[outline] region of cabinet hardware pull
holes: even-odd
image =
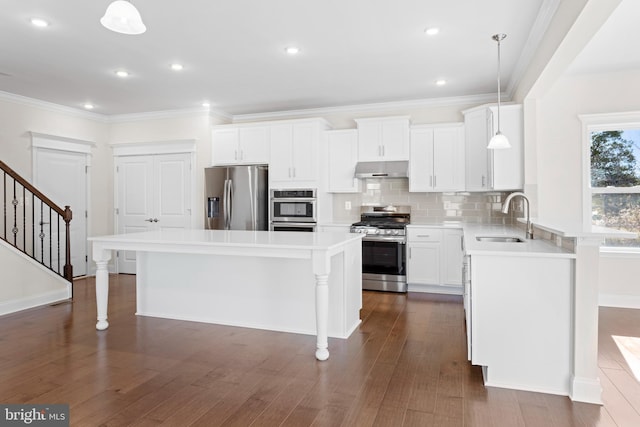
[[[429,235],[424,234],[420,234],[416,236],[419,237],[427,237],[427,238],[431,236]]]

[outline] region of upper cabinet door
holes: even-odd
[[[239,153],[238,157],[240,162],[246,164],[266,164],[269,160],[269,144],[268,139],[269,131],[266,126],[261,126],[259,127],[255,127],[239,128]]]
[[[394,119],[383,121],[381,125],[382,139],[382,152],[384,160],[394,161],[395,160],[409,160],[409,119]]]
[[[294,124],[292,132],[293,133],[292,150],[292,178],[296,181],[315,181],[317,176],[318,164],[320,160],[317,154],[317,144],[319,133],[316,124]]]
[[[409,160],[409,117],[392,117],[390,118],[358,119],[356,121],[358,128],[358,152],[360,161],[374,161]]]
[[[234,164],[238,162],[239,132],[237,128],[219,128],[213,130],[212,138],[213,142],[212,151],[212,164],[217,165]]]
[[[291,125],[279,125],[270,127],[270,160],[269,177],[270,181],[288,181],[292,179],[292,143],[293,137]]]
[[[325,131],[325,138],[328,161],[328,191],[338,193],[354,193],[359,192],[358,179],[355,178],[355,167],[358,160],[358,131],[353,129],[347,130]]]
[[[464,180],[465,158],[464,153],[464,137],[461,126],[454,127],[438,127],[434,128],[433,147],[433,189],[436,191],[457,191],[464,190],[465,183]]]
[[[413,128],[410,133],[410,152],[411,154],[409,164],[409,192],[428,192],[433,191],[433,177],[434,173],[433,166],[434,131],[433,128]]]

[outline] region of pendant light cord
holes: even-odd
[[[501,41],[507,36],[504,34],[497,34],[492,37],[496,42],[497,40],[498,50],[497,61],[498,65],[497,70],[497,101],[498,99],[497,105],[498,109],[497,120],[497,133],[501,133],[500,122],[500,117],[501,95]]]

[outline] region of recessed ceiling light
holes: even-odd
[[[205,102],[202,103],[202,107],[207,108],[211,107],[210,106],[210,103],[205,101]]]
[[[94,105],[90,103],[85,103],[84,106],[85,109],[90,110],[94,109]]]
[[[442,79],[438,79],[440,80],[436,80],[435,84],[438,86],[443,86],[447,84],[446,80]]]
[[[300,51],[299,47],[291,46],[286,48],[285,47],[285,52],[289,55],[295,55],[299,53]]]
[[[171,69],[175,71],[180,71],[184,68],[182,64],[177,63],[173,63],[172,65],[171,63]]]
[[[45,20],[40,18],[32,18],[30,22],[31,22],[31,24],[37,27],[46,27],[50,24]]]
[[[435,27],[431,27],[424,30],[425,34],[431,36],[438,34],[440,30],[438,30],[440,29]]]
[[[129,76],[129,73],[127,71],[123,70],[117,70],[116,73],[117,76],[123,78],[125,78]]]

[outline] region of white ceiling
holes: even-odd
[[[490,37],[499,32],[509,35],[502,45],[503,92],[515,81],[536,47],[540,25],[535,26],[537,15],[558,0],[246,0],[221,1],[201,0],[133,0],[147,27],[147,32],[138,36],[119,35],[104,28],[98,22],[111,0],[3,0],[0,26],[0,90],[79,109],[88,101],[96,106],[93,112],[108,115],[195,108],[208,99],[212,108],[233,115],[301,109],[489,94],[496,91],[496,44]],[[42,17],[52,24],[46,28],[36,28],[29,23],[32,17]],[[303,50],[298,56],[285,56],[283,48],[294,44]],[[441,34],[429,38],[422,32],[427,27],[438,26]],[[127,69],[132,75],[124,80],[115,76],[116,69]],[[177,73],[168,68],[172,62],[181,62],[185,69]],[[434,85],[437,79],[447,79],[448,85],[441,87]]]
[[[594,36],[589,43],[572,63],[567,72],[573,74],[595,73],[602,72],[612,72],[633,69],[640,69],[640,49],[637,44],[640,39],[640,0],[623,0],[609,17],[605,23]]]

